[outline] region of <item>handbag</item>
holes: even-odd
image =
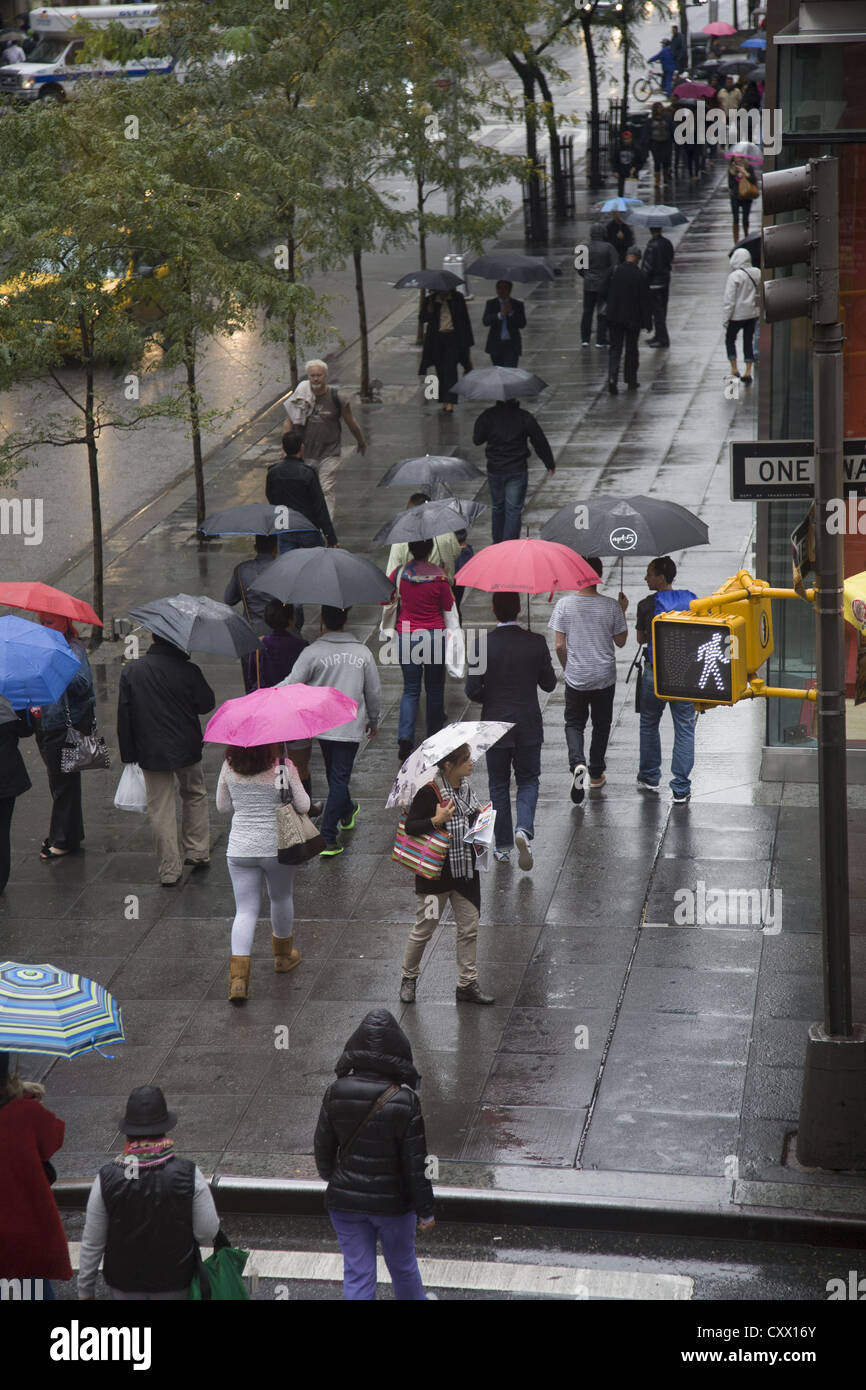
[[[305,863],[320,854],[325,847],[325,840],[307,814],[298,812],[291,802],[289,788],[281,786],[281,804],[275,811],[277,827],[278,861],[283,864],[296,865]],[[285,766],[285,760],[281,758],[280,767]]]
[[[400,604],[399,587],[406,565],[400,567],[395,577],[395,596],[388,604],[384,604],[379,626],[379,635],[385,638],[396,636],[396,622]]]
[[[67,729],[65,742],[61,750],[60,762],[61,772],[67,775],[95,769],[110,769],[110,752],[103,736],[98,733],[95,716],[90,734],[81,734],[72,724],[68,702],[66,702],[66,715]]]
[[[250,1295],[243,1281],[242,1275],[250,1252],[232,1247],[220,1228],[215,1237],[212,1255],[206,1260],[202,1259],[200,1249],[196,1245],[196,1269],[190,1285],[189,1299],[199,1301],[249,1301]]]
[[[391,856],[393,860],[411,869],[415,874],[430,880],[439,879],[447,859],[450,840],[450,833],[444,829],[436,830],[428,836],[416,837],[409,835],[405,828],[405,814],[400,819]],[[434,782],[434,790],[440,805],[444,803]]]
[[[751,200],[757,198],[758,194],[758,188],[744,175],[740,175],[738,179],[738,193],[737,195],[740,200]]]

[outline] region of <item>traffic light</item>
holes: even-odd
[[[753,581],[754,590],[746,593],[739,576],[729,580],[714,596],[692,602],[689,612],[662,613],[653,620],[652,635],[655,690],[658,698],[693,702],[704,707],[720,704],[731,705],[756,693],[751,686],[752,679],[774,649],[770,597],[762,592],[759,582]]]
[[[763,266],[769,269],[806,263],[808,275],[764,280],[762,290],[765,321],[771,323],[802,317],[810,317],[813,324],[833,324],[839,317],[838,194],[838,160],[828,156],[809,160],[808,164],[764,174],[762,194],[764,215],[769,215],[806,209],[807,220],[779,224],[763,228]]]

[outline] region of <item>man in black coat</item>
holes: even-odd
[[[482,702],[481,719],[510,722],[515,726],[486,753],[490,798],[495,810],[495,859],[509,863],[511,847],[517,846],[520,869],[530,870],[534,864],[530,845],[534,835],[534,817],[538,796],[544,728],[536,690],[553,691],[557,682],[546,639],[517,625],[521,596],[511,592],[497,592],[492,601],[498,626],[486,636],[486,667],[483,674],[469,676],[465,684],[468,699]],[[510,792],[512,766],[517,786],[516,803],[517,832],[513,833]]]
[[[639,364],[638,344],[640,328],[652,328],[652,303],[647,279],[639,267],[640,251],[636,248],[629,248],[625,262],[613,271],[608,289],[607,308],[610,342],[608,377],[609,394],[616,395],[620,360],[625,345],[624,377],[629,390],[639,387],[637,376]]]
[[[395,1299],[402,1301],[426,1300],[415,1254],[415,1229],[428,1229],[434,1225],[433,1189],[426,1172],[427,1146],[420,1101],[416,1091],[420,1079],[413,1063],[411,1044],[389,1011],[377,1008],[370,1011],[348,1041],[335,1069],[338,1078],[325,1093],[314,1137],[315,1161],[320,1177],[329,1184],[324,1201],[344,1255],[344,1298],[351,1301],[376,1299],[376,1247],[378,1238],[393,1283]]]
[[[201,672],[184,651],[156,635],[145,655],[124,665],[119,682],[117,734],[122,763],[138,763],[144,773],[148,806],[159,865],[159,879],[164,886],[174,886],[181,879],[183,862],[199,869],[209,863],[209,821],[207,792],[201,766],[203,742],[199,717],[214,710],[216,697]],[[182,807],[183,860],[178,842],[174,782],[177,777]]]
[[[485,349],[494,365],[517,368],[522,349],[521,329],[527,325],[523,301],[511,298],[512,282],[501,280],[496,283],[496,297],[486,301],[482,322],[489,330]]]
[[[550,445],[536,417],[520,407],[516,399],[498,402],[480,414],[474,423],[473,442],[477,445],[485,444],[488,479],[492,503],[491,516],[492,537],[493,543],[519,537],[521,516],[528,485],[528,459],[531,445],[550,474],[555,473],[555,463]]]
[[[650,289],[654,324],[654,333],[647,345],[656,348],[666,348],[671,345],[666,325],[666,317],[674,249],[672,243],[662,233],[661,227],[650,228],[651,238],[644,251],[641,267]]]
[[[627,251],[634,243],[634,232],[630,225],[623,221],[621,212],[615,211],[605,229],[605,237],[617,252],[620,263],[624,261]]]
[[[282,435],[284,458],[267,469],[265,488],[267,501],[273,505],[291,508],[310,520],[311,525],[308,529],[278,532],[279,554],[299,548],[312,548],[339,545],[317,472],[304,462],[304,446],[302,436],[291,429]]]

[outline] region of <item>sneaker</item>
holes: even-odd
[[[515,846],[518,852],[518,865],[521,870],[526,871],[530,871],[533,867],[534,860],[530,844],[531,837],[524,830],[518,829],[515,836]]]
[[[602,773],[600,777],[596,778],[590,777],[589,785],[591,789],[600,789],[606,782],[606,774]]]
[[[660,795],[660,787],[656,784],[650,784],[639,778],[637,780],[637,788],[642,791],[656,795]]]
[[[401,1002],[406,1003],[414,1003],[416,995],[416,979],[409,977],[402,977],[399,996]]]
[[[481,990],[477,982],[473,982],[470,986],[464,987],[457,987],[456,992],[456,1002],[470,1002],[482,1005],[491,1005],[495,1002],[494,997],[484,994]]]
[[[583,340],[581,344],[582,347],[589,347],[591,343],[587,340]]]
[[[752,385],[754,379],[751,374],[746,374],[741,378],[744,384]]]
[[[353,808],[351,813],[348,818],[339,822],[341,831],[349,831],[353,830],[360,810],[359,803],[352,802]]]
[[[595,345],[597,349],[608,351],[609,349],[609,343],[605,342],[597,342]]]
[[[673,793],[672,798],[673,804],[684,804],[690,802],[690,793],[682,794]]]
[[[510,863],[510,850],[506,849],[494,849],[494,858],[497,862],[504,863]]]
[[[587,770],[585,765],[581,763],[574,769],[573,780],[570,795],[571,800],[573,804],[578,805],[583,802],[585,794],[585,784],[587,776]]]
[[[320,853],[320,857],[334,857],[340,854],[344,851],[344,846],[336,842],[330,843],[326,843],[324,849]]]
[[[210,858],[198,859],[184,858],[184,864],[192,867],[194,871],[210,867]]]

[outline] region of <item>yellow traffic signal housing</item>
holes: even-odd
[[[692,601],[689,612],[667,612],[655,617],[652,625],[655,692],[659,698],[692,702],[699,706],[730,705],[761,692],[753,686],[753,679],[774,648],[770,597],[764,586],[746,576],[751,588],[744,588],[744,572],[730,580],[712,597]]]

